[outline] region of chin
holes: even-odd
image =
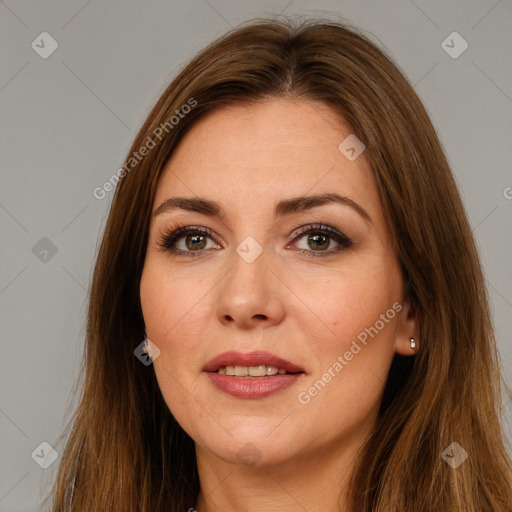
[[[254,432],[254,429],[247,428],[232,433],[232,436],[225,434],[222,438],[216,439],[209,438],[205,443],[199,439],[197,443],[201,445],[202,449],[207,451],[227,463],[239,465],[251,468],[262,468],[276,465],[287,461],[292,455],[291,451],[296,452],[297,446],[287,446],[283,441],[295,439],[289,434],[272,439],[268,434],[269,429],[265,429],[264,431]]]

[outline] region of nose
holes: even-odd
[[[268,327],[277,325],[283,320],[285,312],[283,297],[286,287],[277,275],[276,271],[269,267],[269,261],[265,249],[255,260],[249,263],[242,258],[238,253],[234,252],[231,261],[231,267],[217,288],[216,310],[219,321],[226,326],[232,325],[242,329],[250,329],[256,327]]]

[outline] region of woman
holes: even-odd
[[[122,170],[94,271],[89,308],[84,389],[55,483],[53,511],[334,510],[355,512],[432,511],[512,511],[512,467],[500,421],[502,378],[482,273],[471,230],[439,140],[421,102],[396,65],[357,30],[332,22],[309,21],[295,28],[293,24],[262,19],[232,31],[198,54],[165,90],[138,133]]]

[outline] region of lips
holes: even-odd
[[[247,367],[263,365],[285,369],[289,373],[304,373],[304,369],[289,361],[268,352],[262,351],[255,351],[247,353],[242,353],[235,351],[230,351],[219,354],[207,363],[203,369],[206,372],[216,372],[219,368],[229,366],[242,366]]]
[[[301,367],[289,361],[268,352],[260,351],[255,351],[248,353],[242,353],[234,351],[229,351],[218,355],[208,362],[203,369],[209,381],[216,389],[239,399],[262,399],[297,384],[304,377],[305,373]],[[241,376],[241,367],[251,370],[257,369],[258,376]],[[266,367],[270,373],[262,374],[260,366]]]

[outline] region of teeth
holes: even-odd
[[[242,366],[224,366],[219,368],[218,371],[219,374],[225,374],[230,376],[245,377],[247,376],[252,377],[259,377],[270,376],[278,374],[284,375],[288,372],[284,369],[272,366],[262,365],[257,366],[252,366],[248,367]]]
[[[266,369],[266,374],[272,376],[270,375],[274,375],[278,373],[278,369],[277,367],[267,366]],[[285,372],[286,374],[286,371]]]
[[[234,375],[237,376],[247,376],[248,374],[249,369],[247,367],[239,366],[235,366],[234,369]]]
[[[248,372],[249,376],[255,377],[259,377],[266,376],[267,374],[267,369],[265,365],[260,365],[258,366],[253,366],[248,368]],[[238,375],[238,374],[239,373],[235,374]]]

